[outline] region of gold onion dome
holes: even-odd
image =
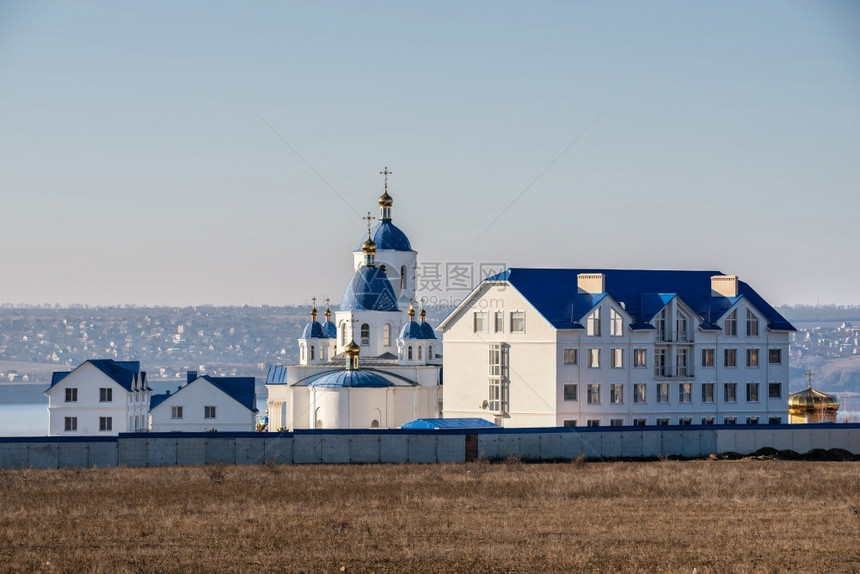
[[[374,243],[370,237],[362,244],[362,251],[365,253],[375,253],[377,248],[376,244]]]
[[[791,394],[788,399],[789,411],[794,414],[818,412],[836,412],[839,408],[839,402],[837,398],[831,395],[815,390],[811,386],[806,389]]]
[[[388,194],[387,189],[379,198],[378,202],[380,207],[387,208],[392,207],[393,203],[393,198]]]
[[[354,357],[360,355],[360,347],[356,344],[354,340],[352,340],[346,345],[344,349],[344,353],[349,357]]]

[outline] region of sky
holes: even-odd
[[[389,166],[394,222],[406,232],[423,263],[544,267],[710,269],[740,276],[773,304],[860,304],[860,4],[851,1],[667,2],[134,2],[0,1],[0,302],[33,304],[242,305],[306,304],[312,297],[340,299],[366,224],[359,218],[369,210],[376,216],[384,166]],[[437,292],[440,303],[465,293]]]

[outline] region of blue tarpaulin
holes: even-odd
[[[406,429],[439,429],[454,428],[458,429],[479,428],[500,428],[495,424],[480,418],[422,418],[404,424],[399,428]]]

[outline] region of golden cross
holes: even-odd
[[[387,193],[388,180],[388,176],[392,174],[393,174],[386,166],[383,171],[379,172],[380,174],[384,175],[384,191]]]
[[[371,216],[370,212],[368,211],[366,216],[362,218],[362,219],[366,220],[367,224],[368,236],[369,240],[371,236],[371,221],[377,218]]]

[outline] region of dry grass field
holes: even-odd
[[[860,462],[809,462],[772,460],[526,464],[511,460],[497,464],[425,465],[198,467],[0,471],[0,571],[16,572],[531,572],[860,572]]]

